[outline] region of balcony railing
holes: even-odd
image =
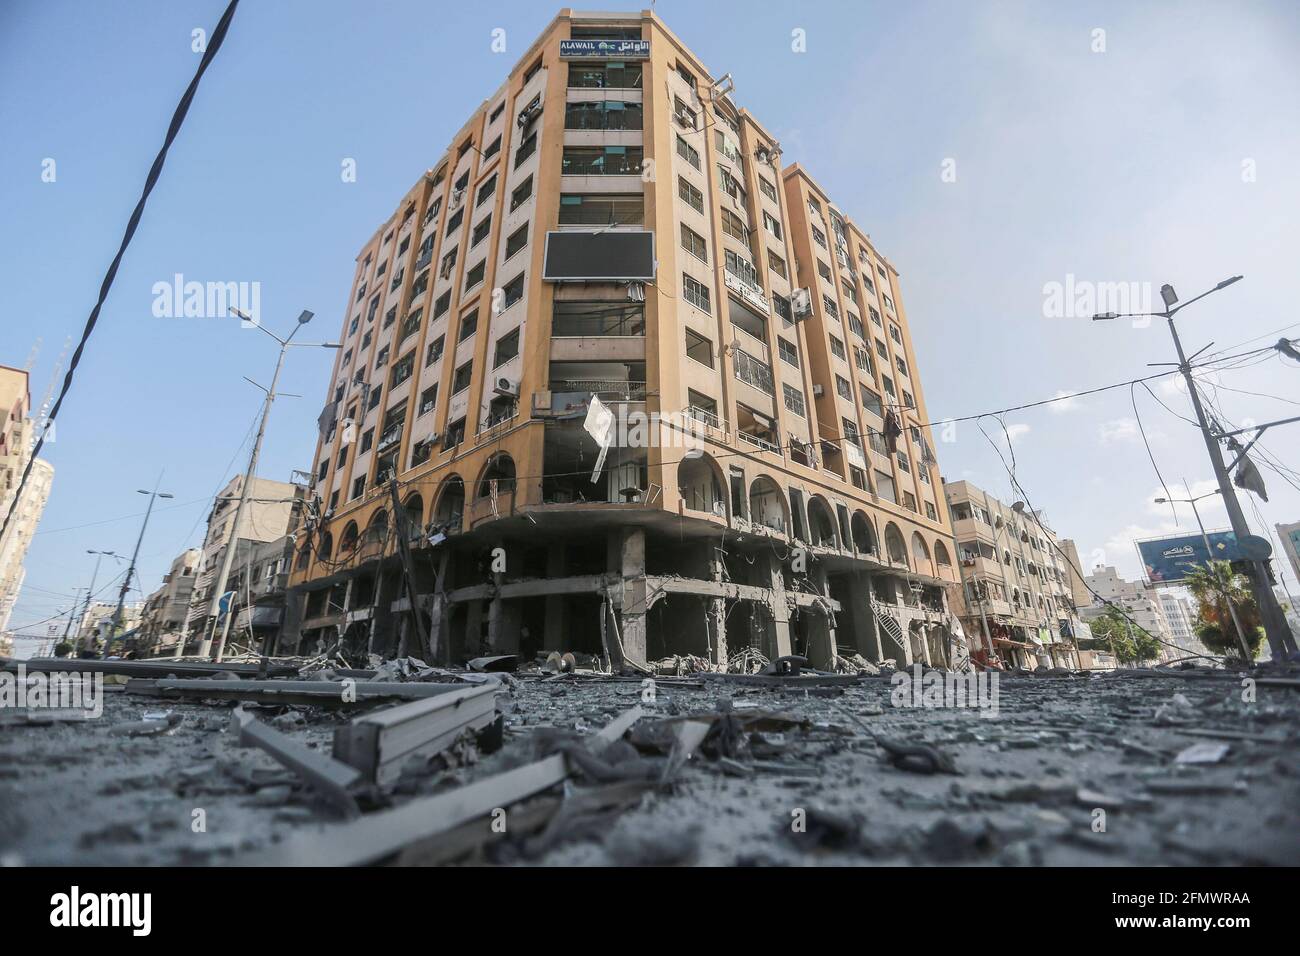
[[[760,448],[761,449],[776,454],[780,454],[780,450],[779,446],[764,438],[742,431],[738,431],[738,436],[742,441]]]
[[[567,393],[588,393],[604,399],[609,398],[633,401],[645,400],[647,383],[643,381],[619,380],[557,380],[550,383],[549,387],[552,392]]]

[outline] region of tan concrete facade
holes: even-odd
[[[944,485],[961,561],[963,586],[952,589],[953,604],[974,644],[977,637],[986,646],[991,639],[996,654],[1006,663],[1031,669],[1041,666],[1078,666],[1072,634],[1077,631],[1077,618],[1067,562],[1062,556],[1057,536],[1043,515],[1009,506],[968,481],[956,481]]]
[[[42,516],[52,485],[54,469],[47,461],[36,459],[11,521],[0,541],[0,632],[6,631],[25,576],[23,564],[33,535]],[[28,372],[0,365],[0,522],[8,514],[29,462],[33,445],[33,423],[30,417],[30,400]]]
[[[823,667],[853,650],[871,659],[947,659],[945,584],[957,578],[924,399],[895,269],[800,166],[781,167],[778,142],[718,88],[713,75],[654,14],[579,14],[564,10],[359,252],[314,464],[318,516],[299,545],[291,583],[304,597],[303,650],[341,642],[356,651],[405,649],[441,660],[492,650],[584,650],[639,664],[671,654],[696,654],[721,664],[745,646],[771,657],[803,650]],[[544,281],[548,233],[654,233],[654,281]],[[593,482],[598,446],[581,426],[594,395],[626,425]],[[560,41],[593,38],[649,42],[632,54],[561,57]],[[415,550],[411,578],[396,553],[393,479]],[[883,433],[890,413],[899,426],[895,452]],[[423,620],[411,617],[410,580]]]

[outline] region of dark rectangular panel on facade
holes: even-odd
[[[653,231],[564,231],[547,233],[542,278],[547,281],[612,281],[625,280],[648,281],[655,277],[654,236]]]

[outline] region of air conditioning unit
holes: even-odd
[[[674,115],[678,124],[684,128],[693,130],[695,129],[695,125],[691,117],[684,113],[675,113]]]
[[[796,318],[806,317],[812,314],[812,296],[811,291],[807,287],[794,290],[791,299],[793,313]]]
[[[460,188],[453,190],[448,208],[456,208],[463,200],[466,192],[466,188]]]
[[[815,397],[822,397],[824,393],[824,386],[820,384],[814,384],[812,387],[812,392]]]
[[[495,394],[513,398],[518,398],[518,384],[506,377],[501,377],[496,380],[494,391]]]

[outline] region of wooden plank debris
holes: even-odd
[[[366,865],[382,861],[417,842],[431,839],[500,808],[504,808],[558,784],[570,775],[565,755],[556,754],[450,791],[418,799],[393,809],[371,814],[354,821],[301,830],[272,847],[235,858],[233,866],[321,866]],[[596,734],[591,746],[598,754],[610,743],[617,740],[643,715],[640,707],[632,707]]]
[[[360,771],[308,747],[278,730],[256,719],[241,709],[236,710],[234,718],[239,730],[239,738],[241,746],[257,746],[297,773],[332,804],[349,817],[357,817],[360,811],[350,789],[363,778]]]
[[[466,730],[480,731],[496,720],[495,696],[500,687],[496,683],[453,687],[452,692],[395,706],[356,718],[352,723],[335,728],[333,751],[334,758],[359,770],[369,781],[384,784],[399,776],[402,768],[412,758],[433,756],[449,747]]]
[[[265,704],[300,704],[335,707],[357,706],[385,699],[419,700],[456,692],[470,685],[449,683],[417,682],[258,680],[220,680],[198,679],[150,680],[132,679],[127,683],[127,692],[162,698],[253,701]]]

